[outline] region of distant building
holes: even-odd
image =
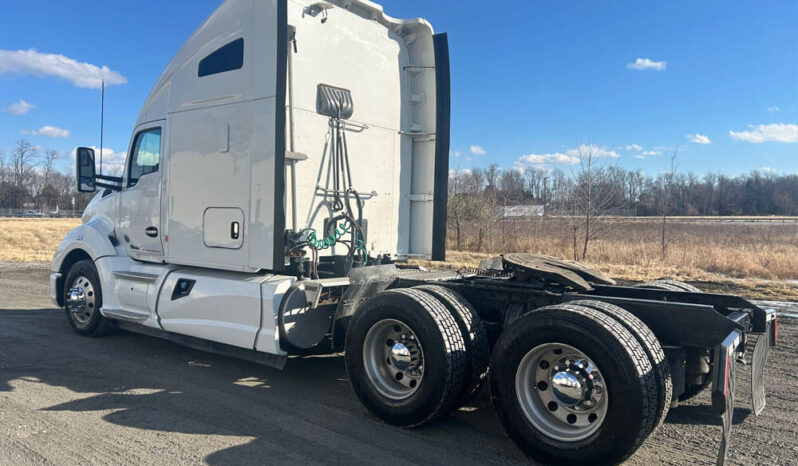
[[[496,209],[498,215],[502,218],[512,218],[535,217],[540,217],[544,216],[545,210],[545,205],[514,205],[512,206],[498,206]]]

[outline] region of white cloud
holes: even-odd
[[[729,133],[733,139],[743,141],[754,143],[773,142],[794,143],[798,142],[798,124],[794,124],[774,123],[775,124],[759,125],[755,126],[749,125],[751,129],[747,131],[736,132],[730,130]]]
[[[579,162],[579,158],[575,156],[567,155],[563,153],[558,153],[536,154],[532,153],[530,154],[522,155],[515,164],[528,165],[557,164],[575,164]]]
[[[659,151],[649,150],[651,151],[644,151],[643,150],[642,155],[647,156],[653,156],[660,155],[663,153]]]
[[[66,138],[71,136],[70,131],[53,126],[46,125],[37,130],[21,130],[22,134],[37,136],[56,138]]]
[[[607,147],[598,146],[594,144],[584,145],[586,144],[581,144],[577,147],[566,151],[566,155],[578,158],[582,156],[591,155],[594,157],[606,157],[617,158],[621,156],[616,151],[605,148]]]
[[[775,171],[774,169],[768,166],[765,166],[761,168],[760,171],[764,173],[774,173]]]
[[[106,66],[99,67],[95,65],[78,61],[60,54],[40,53],[33,49],[27,50],[0,50],[0,74],[9,74],[32,75],[40,77],[47,76],[55,76],[67,80],[78,87],[97,89],[101,87],[101,80],[105,80],[106,86],[122,84],[126,83],[127,79],[119,73],[110,69]]]
[[[644,155],[635,155],[636,160],[637,159],[641,159],[641,160],[646,158],[646,156]]]
[[[473,172],[472,171],[471,169],[450,169],[449,172],[449,176],[464,175],[469,175]]]
[[[632,63],[628,63],[626,66],[627,69],[640,70],[638,71],[649,70],[662,71],[666,69],[667,63],[666,61],[653,61],[647,58],[638,58]]]
[[[710,144],[711,142],[710,138],[708,136],[697,133],[695,134],[689,134],[685,136],[689,141],[694,143],[701,144]]]
[[[767,111],[772,113],[773,112],[777,112],[781,109],[780,108],[779,106],[772,106],[767,108]]]
[[[461,156],[461,152],[459,151],[450,151],[450,156],[456,157],[460,157]]]
[[[633,143],[625,146],[626,150],[631,150],[640,151],[644,148],[643,147],[635,143]]]
[[[23,100],[20,100],[9,105],[4,111],[13,115],[23,115],[27,114],[30,110],[34,109],[36,106],[27,102]]]
[[[617,158],[620,156],[616,151],[592,144],[588,145],[582,144],[574,148],[570,149],[564,152],[538,154],[532,153],[521,156],[514,164],[515,168],[521,170],[527,167],[532,166],[536,168],[546,168],[547,165],[557,164],[566,165],[573,165],[579,163],[582,157],[589,155],[596,157],[606,157]]]
[[[485,155],[486,153],[485,149],[481,146],[473,145],[470,146],[470,151],[472,155]]]

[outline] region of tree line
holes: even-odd
[[[798,175],[785,175],[756,171],[738,176],[710,173],[700,176],[675,170],[648,177],[638,170],[629,170],[613,165],[591,153],[589,146],[586,153],[579,154],[580,163],[572,170],[529,168],[522,170],[501,168],[495,164],[488,167],[451,171],[449,181],[449,217],[452,222],[471,221],[493,215],[497,206],[532,204],[545,205],[547,214],[574,215],[633,215],[638,216],[673,215],[701,216],[722,215],[771,215],[798,216]],[[91,196],[76,192],[73,166],[60,170],[54,164],[65,155],[53,150],[37,148],[24,139],[19,139],[9,151],[0,150],[0,208],[22,209],[29,208],[46,211],[71,209],[73,196],[77,211],[84,208]]]
[[[667,216],[756,216],[765,215],[798,216],[798,175],[785,175],[756,171],[738,176],[710,173],[703,176],[679,172],[677,154],[671,156],[669,170],[654,176],[647,176],[639,170],[626,170],[598,152],[594,145],[580,147],[576,162],[569,171],[529,167],[522,169],[501,169],[496,163],[488,167],[451,171],[449,179],[448,222],[453,241],[449,245],[460,251],[464,232],[468,232],[469,238],[476,236],[476,251],[482,251],[486,238],[491,235],[499,220],[503,218],[503,206],[520,205],[544,205],[546,216],[560,216],[572,241],[574,260],[586,258],[590,241],[601,233],[607,223],[596,221],[601,216],[661,216],[661,250],[664,258],[667,247]]]
[[[75,199],[74,209],[82,210],[90,199],[90,195],[77,193],[74,169],[59,170],[56,166],[56,161],[64,156],[58,152],[50,149],[40,149],[24,139],[18,139],[12,149],[6,152],[0,149],[0,208],[11,209],[33,209],[47,214],[56,210],[62,212],[73,208],[72,199]]]
[[[668,207],[669,215],[684,216],[759,216],[763,215],[798,216],[798,174],[787,175],[756,171],[737,176],[730,176],[718,173],[710,173],[700,176],[693,173],[664,173],[648,177],[640,171],[611,166],[595,180],[603,194],[601,215],[657,216],[662,214],[665,197],[669,197]],[[495,197],[494,202],[499,206],[534,204],[547,206],[546,213],[567,214],[573,210],[573,202],[582,174],[567,172],[560,169],[546,170],[538,168],[529,168],[522,171],[514,169],[501,169],[495,164],[485,168],[451,171],[449,181],[449,197],[476,195]]]

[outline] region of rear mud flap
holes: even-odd
[[[774,311],[768,311],[767,318],[766,331],[757,338],[752,357],[752,375],[751,379],[752,403],[754,413],[758,416],[764,410],[766,403],[766,399],[764,379],[764,369],[767,357],[770,350],[776,339],[777,325],[776,315]]]
[[[714,408],[722,417],[722,434],[716,465],[724,466],[730,443],[732,421],[734,409],[734,399],[736,372],[736,351],[742,340],[742,335],[739,331],[735,330],[714,350],[714,366],[715,376],[713,377],[712,402]]]

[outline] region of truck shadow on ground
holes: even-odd
[[[420,463],[485,462],[520,463],[526,460],[504,433],[491,407],[486,390],[470,405],[429,426],[410,430],[384,425],[368,414],[351,391],[341,355],[291,358],[283,371],[195,350],[152,337],[122,331],[100,339],[80,337],[70,329],[61,311],[43,309],[30,311],[0,310],[0,317],[5,323],[0,328],[0,391],[13,391],[18,383],[39,383],[68,389],[74,393],[42,411],[103,412],[101,419],[115,425],[155,431],[233,437],[210,445],[195,439],[209,464],[242,464],[270,462],[339,462],[372,463],[400,459]],[[666,423],[719,425],[719,417],[706,405],[672,409]],[[733,422],[742,422],[751,410],[737,409]]]
[[[64,401],[45,407],[41,411],[85,413],[78,422],[94,423],[98,418],[115,425],[155,431],[232,437],[228,439],[194,440],[206,454],[201,459],[211,464],[261,464],[267,462],[343,462],[366,463],[403,460],[417,463],[474,462],[524,462],[524,458],[505,435],[486,397],[431,426],[408,431],[378,422],[361,406],[348,384],[342,356],[291,358],[283,372],[248,362],[202,352],[159,339],[123,331],[101,338],[87,338],[76,335],[63,318],[63,311],[42,309],[25,311],[0,309],[0,392],[24,389],[24,384],[33,383],[65,388],[74,393],[59,392],[53,399]]]

